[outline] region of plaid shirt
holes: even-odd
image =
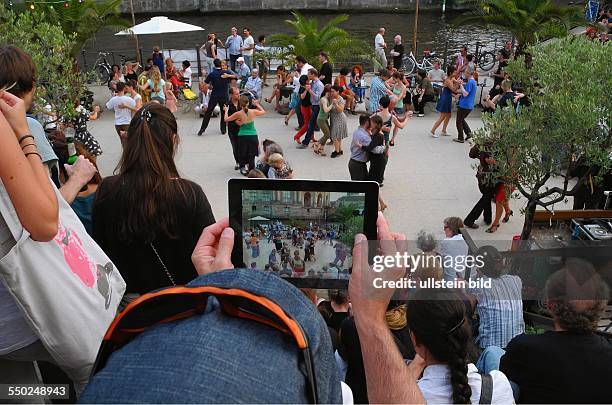
[[[467,289],[467,292],[472,294],[478,299],[477,310],[480,320],[479,334],[475,342],[483,349],[489,346],[497,346],[504,349],[512,338],[524,332],[524,326],[522,300],[522,281],[518,276],[510,275],[504,275],[498,278],[491,278],[491,288],[485,288]],[[489,278],[483,275],[483,281]]]
[[[387,89],[383,80],[378,77],[374,77],[371,82],[370,95],[370,100],[369,109],[370,113],[375,113],[379,108],[379,102],[381,98],[387,94]]]

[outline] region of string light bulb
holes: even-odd
[[[32,10],[36,9],[35,8],[35,6],[32,2],[32,4],[30,4],[29,8]]]

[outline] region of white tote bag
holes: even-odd
[[[125,282],[109,258],[89,235],[74,212],[54,186],[59,206],[59,232],[50,242],[35,242],[21,224],[4,186],[0,180],[0,212],[17,243],[0,261],[0,280],[11,294],[33,330],[39,337],[42,343],[57,363],[76,384],[83,385],[87,383],[103,337],[116,314],[117,308],[125,291]]]

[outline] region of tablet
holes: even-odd
[[[231,179],[228,183],[230,223],[235,232],[236,237],[232,254],[232,262],[235,267],[251,268],[273,273],[286,279],[298,287],[328,289],[346,288],[352,265],[352,250],[356,233],[364,233],[369,240],[376,240],[376,223],[378,212],[378,186],[377,182],[357,181],[275,180],[270,179]]]

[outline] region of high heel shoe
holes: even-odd
[[[499,226],[499,224],[493,224],[484,232],[491,233],[495,233],[497,230]]]
[[[507,223],[510,219],[511,216],[513,216],[513,211],[511,210],[502,220],[503,223]]]

